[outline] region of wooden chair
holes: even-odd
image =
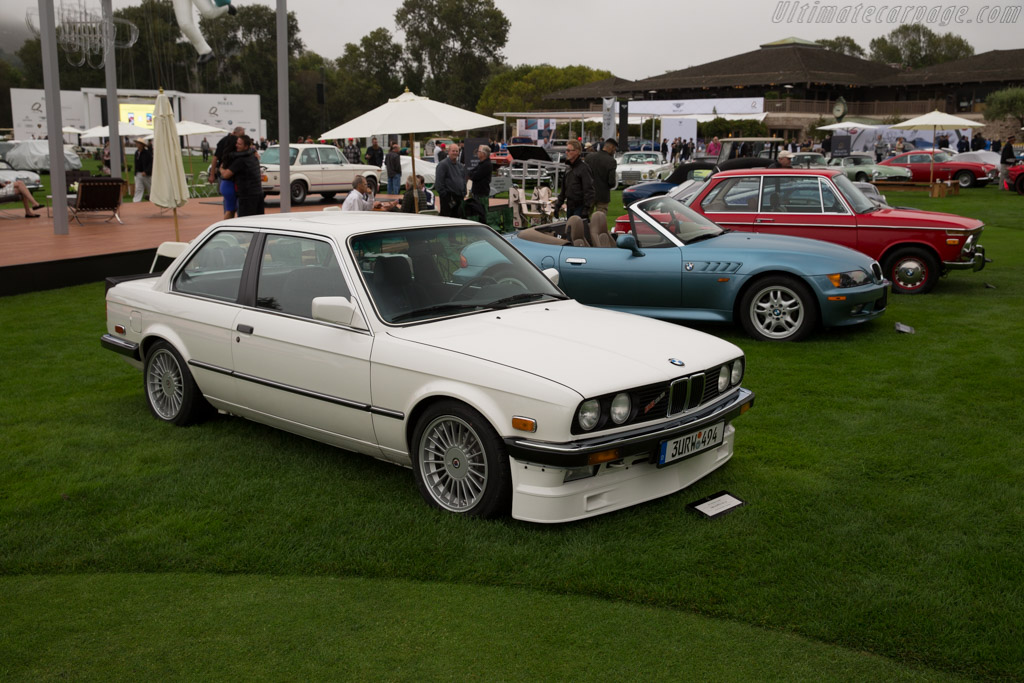
[[[117,219],[118,223],[123,224],[119,216],[119,212],[127,183],[121,178],[93,177],[80,179],[77,196],[73,199],[69,197],[68,202],[72,217],[82,225],[81,214],[110,212],[111,216],[107,220]]]

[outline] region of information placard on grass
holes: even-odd
[[[721,491],[712,495],[691,503],[686,507],[707,518],[714,518],[729,512],[741,506],[746,505],[744,501],[725,491]]]

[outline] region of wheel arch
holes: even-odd
[[[813,304],[819,321],[821,320],[822,312],[817,288],[802,275],[789,270],[773,269],[758,272],[748,277],[736,293],[733,303],[733,322],[741,322],[741,304],[748,291],[761,281],[773,277],[789,277],[797,280],[805,285],[813,294]]]
[[[896,251],[906,248],[916,248],[924,250],[937,260],[940,265],[940,270],[944,271],[941,266],[943,260],[941,256],[933,246],[925,242],[908,240],[889,244],[877,260],[884,270],[884,264]]]

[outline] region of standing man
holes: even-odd
[[[607,214],[610,198],[610,192],[617,186],[616,173],[617,163],[614,156],[618,144],[614,138],[607,138],[600,150],[587,156],[584,161],[589,166],[593,176],[594,186],[594,202],[593,211],[603,211]],[[676,150],[678,154],[678,145]]]
[[[1000,188],[1005,189],[1013,190],[1013,188],[1008,186],[1009,178],[1009,168],[1016,163],[1016,157],[1014,148],[1015,136],[1010,134],[1007,139],[1001,150],[1000,163]]]
[[[388,187],[387,191],[389,195],[395,195],[400,192],[401,184],[401,161],[399,151],[399,145],[393,142],[385,159],[385,168],[387,173],[388,183]]]
[[[237,205],[237,213],[239,217],[264,214],[264,201],[262,187],[260,165],[252,139],[247,135],[242,135],[236,139],[236,150],[229,167],[221,169],[221,178],[227,181],[233,181],[236,187]]]
[[[135,192],[133,202],[139,202],[143,201],[145,195],[150,194],[152,182],[153,154],[152,150],[148,143],[140,138],[134,140],[137,147],[135,155]]]
[[[882,135],[878,135],[874,147],[876,163],[879,163],[887,157],[888,145],[884,140]]]
[[[355,143],[354,139],[349,138],[343,152],[348,162],[352,164],[359,164],[360,153],[359,152],[359,148]]]
[[[206,137],[205,136],[201,144],[201,150],[204,162],[208,162],[211,151],[211,147]]]
[[[367,164],[377,167],[383,167],[384,163],[384,150],[379,146],[377,138],[372,136],[371,146],[367,148],[364,157]]]
[[[468,178],[472,183],[471,193],[476,201],[473,207],[473,214],[479,216],[479,222],[486,223],[486,214],[489,208],[490,192],[490,183],[493,172],[490,156],[491,150],[487,145],[479,145],[477,152],[478,164],[468,173]],[[466,218],[470,217],[468,210]]]
[[[440,204],[438,208],[440,215],[451,217],[461,217],[462,211],[462,204],[466,189],[465,178],[465,166],[459,162],[459,146],[456,142],[447,146],[447,157],[436,168],[434,188],[439,197]]]
[[[576,215],[582,218],[589,218],[590,209],[595,200],[594,181],[590,168],[581,158],[582,146],[578,140],[569,140],[567,144],[566,157],[566,162],[569,168],[565,176],[564,182],[554,207],[554,214],[558,214],[562,206],[566,205],[567,218]]]

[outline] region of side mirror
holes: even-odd
[[[559,283],[560,275],[558,270],[554,268],[545,268],[542,272],[551,282],[557,286]]]
[[[630,250],[633,256],[640,257],[646,256],[645,254],[638,246],[635,237],[631,234],[620,234],[616,240],[616,245],[618,248]]]
[[[313,319],[337,324],[361,330],[369,330],[366,322],[358,307],[352,299],[345,297],[317,297],[312,300],[312,315]]]

